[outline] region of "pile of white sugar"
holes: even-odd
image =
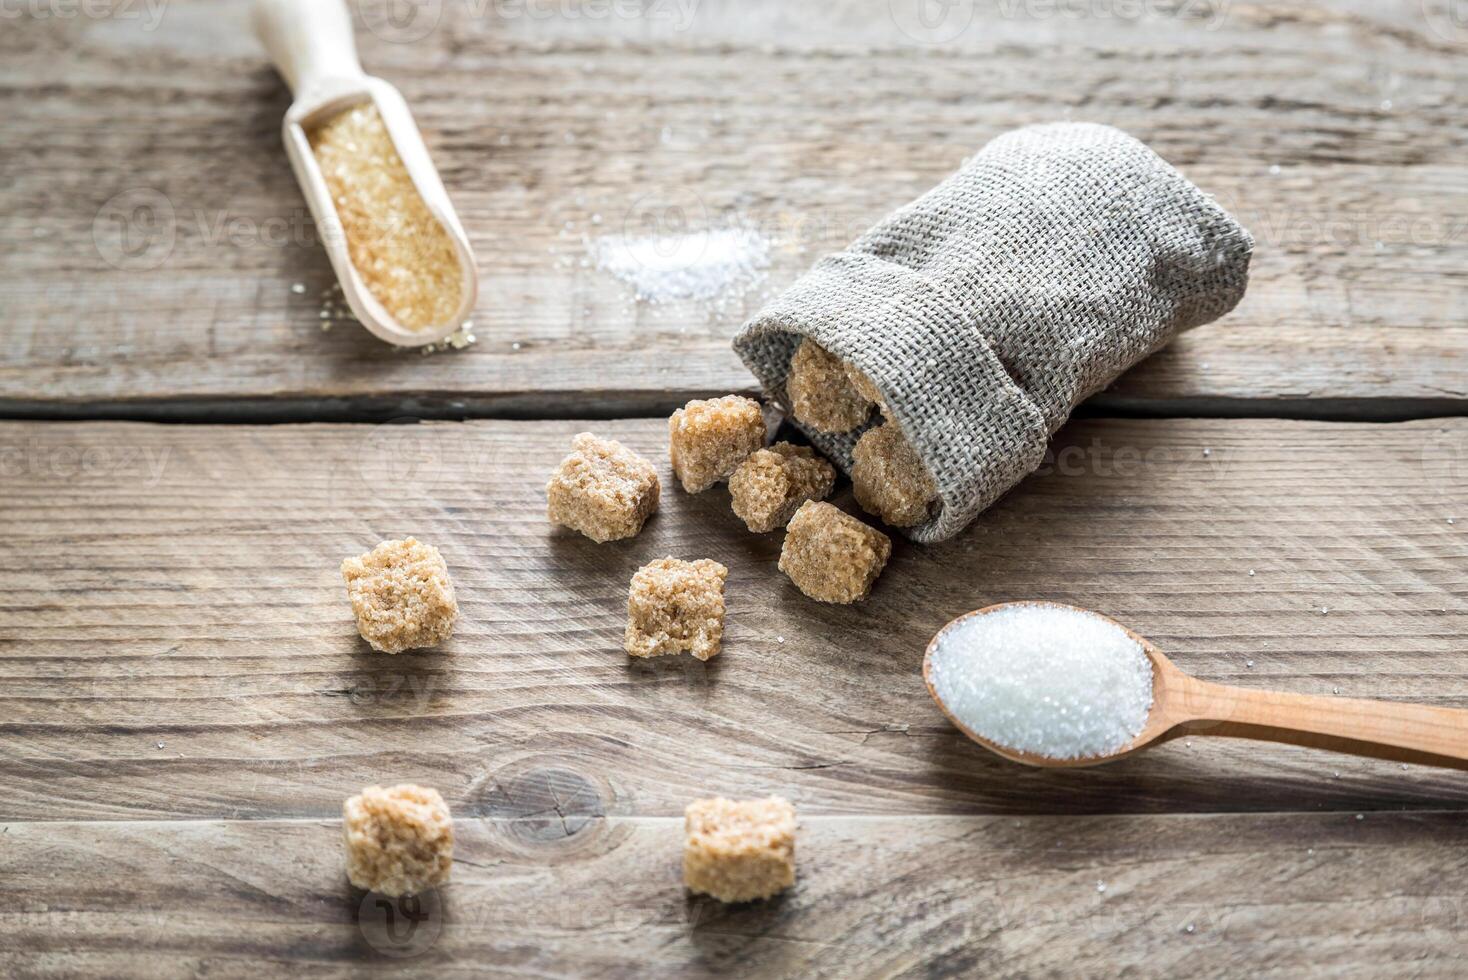
[[[730,291],[747,289],[760,282],[769,263],[769,242],[755,231],[743,228],[726,228],[686,234],[633,238],[617,235],[602,237],[589,245],[597,267],[632,286],[639,300],[655,303],[677,300],[708,300]]]
[[[1152,665],[1139,643],[1113,622],[1084,610],[1039,604],[1017,604],[985,614],[969,616],[944,629],[929,654],[928,677],[938,697],[951,716],[975,734],[1003,747],[1057,759],[1072,759],[1109,754],[1127,745],[1144,728],[1152,703]]]

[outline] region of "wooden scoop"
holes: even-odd
[[[254,0],[253,16],[256,32],[296,98],[284,118],[283,137],[294,172],[314,218],[348,304],[364,326],[379,338],[400,346],[420,346],[440,341],[460,328],[472,310],[477,297],[477,270],[469,243],[404,98],[392,84],[364,73],[356,51],[349,14],[343,0]],[[444,227],[457,254],[462,276],[459,308],[447,322],[414,330],[401,325],[377,300],[363,282],[348,253],[344,230],[306,133],[309,129],[354,105],[371,101],[375,106],[404,165],[429,213]]]
[[[1180,736],[1224,736],[1293,744],[1394,761],[1468,769],[1468,711],[1412,704],[1305,695],[1233,687],[1201,681],[1181,671],[1149,641],[1103,616],[1138,642],[1153,664],[1153,702],[1144,728],[1131,742],[1110,755],[1068,759],[1059,759],[1006,748],[974,733],[952,715],[935,690],[929,669],[939,637],[967,617],[989,614],[1013,606],[1045,606],[1073,609],[1053,602],[1002,603],[964,614],[943,627],[928,645],[924,660],[924,676],[930,694],[956,727],[978,744],[1007,759],[1037,767],[1080,767],[1107,763]]]

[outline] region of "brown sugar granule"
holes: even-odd
[[[669,557],[650,562],[635,573],[631,581],[628,598],[628,619],[624,639],[625,651],[632,656],[642,658],[689,652],[700,661],[707,661],[720,652],[725,610],[723,591],[728,569],[710,558],[689,562]]]
[[[660,481],[652,464],[614,440],[604,440],[584,431],[573,438],[573,451],[563,459],[547,484],[547,516],[551,522],[578,531],[598,543],[628,538],[639,533],[648,517],[657,510],[660,498]]]
[[[835,472],[831,464],[815,455],[811,448],[780,442],[747,457],[730,479],[729,484],[733,510],[746,524],[750,531],[761,533],[782,528],[805,500],[822,500],[829,495],[834,485]]]
[[[853,389],[859,396],[871,402],[885,415],[887,411],[885,400],[882,394],[870,377],[853,364],[845,363],[845,370],[849,381]]]
[[[890,557],[891,543],[888,537],[828,503],[808,501],[799,508],[789,523],[778,566],[805,595],[818,601],[846,604],[865,598]]]
[[[715,483],[727,479],[748,456],[764,446],[766,431],[763,415],[757,401],[741,396],[730,395],[715,399],[690,401],[685,407],[674,412],[670,419],[670,455],[674,472],[686,492],[697,493],[707,489]]]
[[[450,877],[454,837],[451,815],[438,790],[404,783],[388,788],[372,785],[343,803],[343,822],[348,878],[355,887],[392,897],[417,894],[446,883]]]
[[[895,423],[888,422],[864,433],[853,448],[851,476],[855,497],[863,509],[895,527],[909,527],[926,521],[938,496],[936,484],[920,458]]]
[[[450,637],[458,611],[454,590],[445,561],[437,548],[411,538],[383,541],[368,553],[342,561],[341,569],[360,635],[376,650],[394,655],[405,650],[432,647]]]
[[[692,892],[706,894],[729,904],[771,897],[794,884],[796,815],[793,805],[778,797],[746,801],[733,801],[719,797],[695,801],[685,809],[685,840],[683,867],[685,885]]]
[[[813,341],[805,339],[792,357],[786,382],[786,391],[795,420],[823,433],[847,432],[863,423],[871,413],[872,402],[861,395],[851,383],[845,364]]]
[[[308,138],[343,227],[349,256],[369,291],[403,328],[415,330],[446,324],[457,313],[462,297],[462,273],[459,258],[447,231],[426,207],[398,154],[379,112],[370,102],[347,109],[310,131]]]

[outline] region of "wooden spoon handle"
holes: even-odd
[[[253,21],[257,35],[298,100],[309,103],[317,101],[313,91],[332,81],[359,80],[365,77],[357,53],[350,14],[343,0],[254,0]]]
[[[1411,763],[1468,769],[1468,711],[1415,704],[1306,695],[1232,687],[1193,680],[1182,694],[1187,718],[1178,727],[1186,734],[1252,738]]]

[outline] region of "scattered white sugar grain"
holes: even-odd
[[[1455,525],[1455,519],[1450,516],[1446,521],[1448,525]]]
[[[1358,821],[1363,821],[1365,818],[1364,814],[1359,813],[1354,817]]]
[[[1246,660],[1246,667],[1251,669],[1254,665],[1254,661],[1251,659]]]
[[[973,733],[1009,749],[1060,759],[1103,755],[1121,749],[1143,730],[1152,702],[1152,666],[1141,646],[1116,624],[1087,611],[1038,605],[1015,605],[991,613],[967,617],[941,633],[929,659],[929,675],[937,695],[950,714]]]
[[[1269,174],[1277,174],[1281,172],[1281,169],[1279,165],[1276,164],[1269,167]]]
[[[1211,448],[1204,447],[1202,451],[1202,455],[1206,458],[1211,456]]]
[[[1251,577],[1254,577],[1256,573],[1254,569],[1249,569],[1247,574]]]
[[[1333,689],[1333,694],[1338,695],[1340,694],[1340,688],[1336,685]]]
[[[1098,893],[1104,893],[1107,887],[1105,883],[1099,880],[1097,883],[1096,889]]]
[[[1195,932],[1195,926],[1191,923],[1187,923],[1184,928],[1184,932],[1191,934]]]
[[[1326,615],[1329,611],[1328,607],[1321,607],[1320,611],[1322,615]]]
[[[737,227],[686,234],[635,238],[620,235],[604,236],[587,244],[597,268],[632,286],[638,299],[652,304],[676,300],[710,300],[732,290],[747,290],[762,280],[769,264],[770,242],[753,230]]]
[[[465,322],[460,328],[437,343],[432,343],[419,348],[421,355],[426,356],[448,350],[463,350],[477,343],[477,337],[472,331],[472,322]]]
[[[1315,852],[1313,848],[1307,848],[1307,856],[1313,856]]]
[[[306,289],[305,285],[298,282],[291,285],[291,292],[298,295],[305,293]]]

